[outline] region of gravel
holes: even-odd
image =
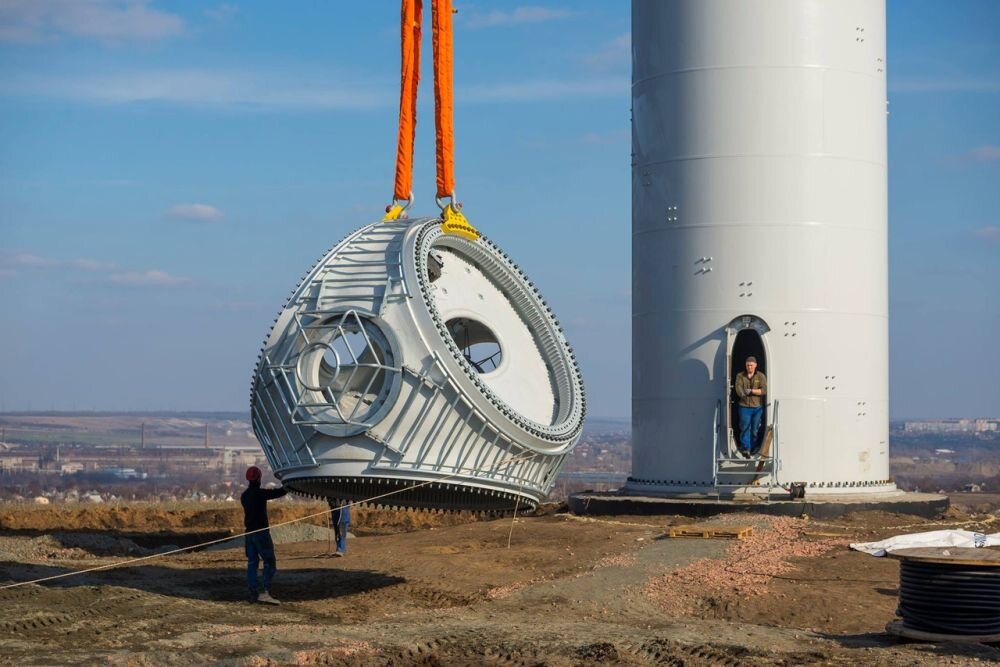
[[[54,533],[36,537],[5,536],[0,538],[0,560],[26,562],[42,562],[54,560],[78,560],[108,556],[142,556],[173,548],[169,546],[153,550],[141,547],[130,539],[90,533]]]
[[[301,522],[270,528],[272,540],[275,544],[285,544],[314,541],[325,541],[329,539],[334,539],[334,531],[328,528]],[[205,551],[214,551],[230,549],[243,548],[244,544],[244,537],[237,537],[206,547]],[[349,533],[349,538],[354,536]]]
[[[165,545],[152,549],[142,547],[130,539],[95,533],[67,533],[58,532],[35,537],[13,536],[0,536],[0,561],[32,563],[66,560],[84,560],[99,557],[137,557],[170,551],[179,548],[175,545]],[[270,529],[275,544],[286,544],[311,541],[325,541],[333,536],[333,531],[327,528],[304,523],[297,523]],[[206,551],[244,548],[243,537],[236,537],[208,547]]]
[[[753,534],[743,540],[734,540],[722,559],[702,559],[668,574],[652,579],[646,586],[644,592],[664,610],[678,615],[689,613],[697,602],[707,593],[725,597],[745,597],[763,594],[767,591],[767,584],[776,576],[795,569],[792,558],[816,556],[846,544],[848,539],[808,539],[804,533],[809,524],[806,520],[788,517],[755,517],[757,525]]]

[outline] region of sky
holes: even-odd
[[[380,216],[392,190],[398,96],[398,2],[185,2],[161,0],[0,0],[0,410],[246,410],[255,358],[274,316],[305,270],[338,239]],[[630,286],[629,3],[622,0],[503,2],[455,1],[456,189],[470,220],[520,264],[556,311],[584,369],[591,416],[627,419],[630,409]],[[992,0],[890,0],[888,7],[891,415],[896,419],[1000,415],[1000,46],[1000,4]],[[416,214],[433,213],[433,134],[429,58],[424,59],[415,164]]]

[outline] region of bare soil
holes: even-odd
[[[830,522],[743,515],[716,518],[714,523],[754,525],[752,541],[664,538],[666,525],[692,522],[682,517],[580,517],[559,513],[489,520],[471,515],[370,511],[355,513],[355,534],[345,558],[326,558],[326,541],[280,544],[273,594],[283,602],[279,607],[249,604],[244,598],[245,561],[242,550],[194,551],[0,592],[0,653],[7,664],[236,665],[942,665],[1000,664],[1000,648],[982,645],[909,643],[887,636],[883,627],[894,618],[899,563],[848,551],[847,543],[949,526],[999,531],[997,515],[954,512],[937,521],[877,512],[858,513]],[[136,556],[132,536],[155,535],[162,541],[239,530],[240,514],[231,506],[0,507],[0,585],[111,563]],[[322,506],[278,501],[272,504],[271,523],[319,510]]]

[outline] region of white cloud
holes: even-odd
[[[1000,146],[992,145],[983,145],[968,152],[965,157],[970,161],[979,162],[988,162],[1000,160]]]
[[[106,75],[91,75],[81,74],[41,77],[11,75],[0,81],[0,95],[19,97],[42,97],[73,100],[92,104],[124,104],[150,102],[197,107],[224,108],[298,110],[364,109],[391,106],[395,98],[393,85],[379,86],[368,80],[363,83],[335,81],[321,75],[309,76],[299,81],[289,81],[290,77],[276,72],[248,72],[189,69],[124,71]]]
[[[627,147],[631,136],[627,130],[610,130],[608,131],[590,131],[582,134],[569,137],[555,138],[550,137],[526,139],[522,142],[524,146],[533,150],[550,152],[554,151],[577,150],[582,146],[591,147],[611,145],[617,145],[621,147]]]
[[[148,0],[5,0],[0,6],[0,41],[31,42],[43,41],[66,35],[105,42],[149,41],[162,39],[184,33],[184,21],[178,15],[150,8]]]
[[[116,265],[85,258],[71,260],[66,264],[70,267],[88,271],[102,271],[114,269]]]
[[[629,140],[629,133],[624,130],[614,130],[605,132],[590,132],[586,133],[580,137],[580,143],[587,145],[594,145],[617,144],[626,145]]]
[[[62,262],[58,260],[29,253],[19,253],[12,256],[8,259],[9,264],[20,267],[45,269],[48,268],[56,268],[62,266]]]
[[[954,166],[963,166],[995,162],[1000,161],[1000,146],[994,145],[982,145],[963,153],[950,156],[944,159],[944,163]]]
[[[100,274],[101,279],[105,279],[114,284],[132,286],[171,286],[186,285],[193,282],[190,278],[178,277],[157,269],[145,270],[120,270],[115,264],[87,258],[79,258],[64,260],[28,253],[17,253],[15,254],[0,254],[0,277],[10,278],[16,276],[19,269],[38,270],[74,270],[91,272]]]
[[[112,283],[125,286],[174,286],[190,284],[193,281],[189,278],[175,276],[163,271],[153,269],[144,271],[129,271],[111,274],[109,278]]]
[[[246,312],[255,310],[262,307],[261,303],[254,301],[244,300],[246,301],[234,300],[233,301],[225,300],[217,303],[217,307],[221,310],[229,312]]]
[[[1000,91],[1000,79],[898,79],[890,82],[889,87],[890,92],[901,93],[930,93],[953,92],[988,93]]]
[[[631,63],[631,33],[624,33],[604,44],[600,49],[584,58],[584,63],[593,69],[600,71],[608,71],[628,68]]]
[[[55,269],[68,268],[89,271],[102,271],[114,269],[114,265],[88,258],[79,258],[67,260],[62,260],[30,253],[17,253],[0,257],[0,266],[5,268],[14,267],[34,269]]]
[[[209,221],[216,221],[224,218],[224,213],[217,208],[210,205],[197,203],[189,204],[178,204],[172,207],[168,212],[171,217],[190,220]]]
[[[993,241],[1000,241],[1000,226],[994,225],[990,225],[974,230],[973,235],[978,238]]]
[[[571,10],[534,6],[521,6],[508,11],[494,10],[484,14],[472,14],[465,19],[464,23],[467,28],[481,28],[498,27],[547,22],[566,19],[574,16],[579,13]]]
[[[99,187],[118,188],[123,188],[130,187],[136,184],[136,181],[128,179],[97,179],[90,182],[95,186]]]
[[[299,83],[277,73],[244,73],[204,70],[162,70],[122,72],[105,76],[64,76],[52,78],[33,78],[14,74],[0,79],[0,97],[44,97],[96,104],[163,103],[189,107],[260,111],[276,110],[295,111],[323,111],[353,109],[394,108],[398,103],[395,84],[378,84],[369,77],[362,83],[324,81],[321,74]],[[628,96],[629,79],[625,75],[571,80],[544,80],[490,83],[460,87],[455,97],[458,103],[488,103],[500,101],[529,101],[555,99]]]
[[[629,95],[629,81],[623,77],[606,77],[564,81],[554,80],[539,80],[508,83],[482,84],[464,88],[455,97],[464,101],[482,103],[491,102],[530,101],[557,99],[607,97],[622,96],[624,100]]]
[[[238,11],[238,7],[232,4],[224,3],[215,7],[204,10],[204,14],[210,18],[219,21],[226,21],[233,17]]]

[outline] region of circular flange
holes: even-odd
[[[576,359],[555,317],[534,286],[519,268],[497,247],[484,236],[472,241],[442,232],[439,224],[430,221],[420,229],[414,248],[414,261],[421,294],[441,339],[464,375],[488,401],[519,427],[539,438],[558,445],[577,437],[581,431],[586,410],[582,378]],[[512,388],[524,383],[511,382],[500,388],[489,373],[484,373],[473,365],[448,327],[451,316],[443,306],[434,275],[442,270],[438,265],[432,273],[430,262],[440,263],[433,255],[443,250],[467,272],[464,282],[486,282],[503,298],[518,322],[504,330],[493,326],[503,350],[505,337],[526,336],[531,344],[522,344],[520,360],[510,358],[517,351],[508,346],[503,364],[516,365],[526,357],[536,357],[547,373],[552,404],[547,419],[538,418],[548,405],[539,410],[525,410]],[[450,257],[444,257],[445,267]],[[486,327],[495,324],[487,320]],[[509,317],[504,322],[511,325]]]

